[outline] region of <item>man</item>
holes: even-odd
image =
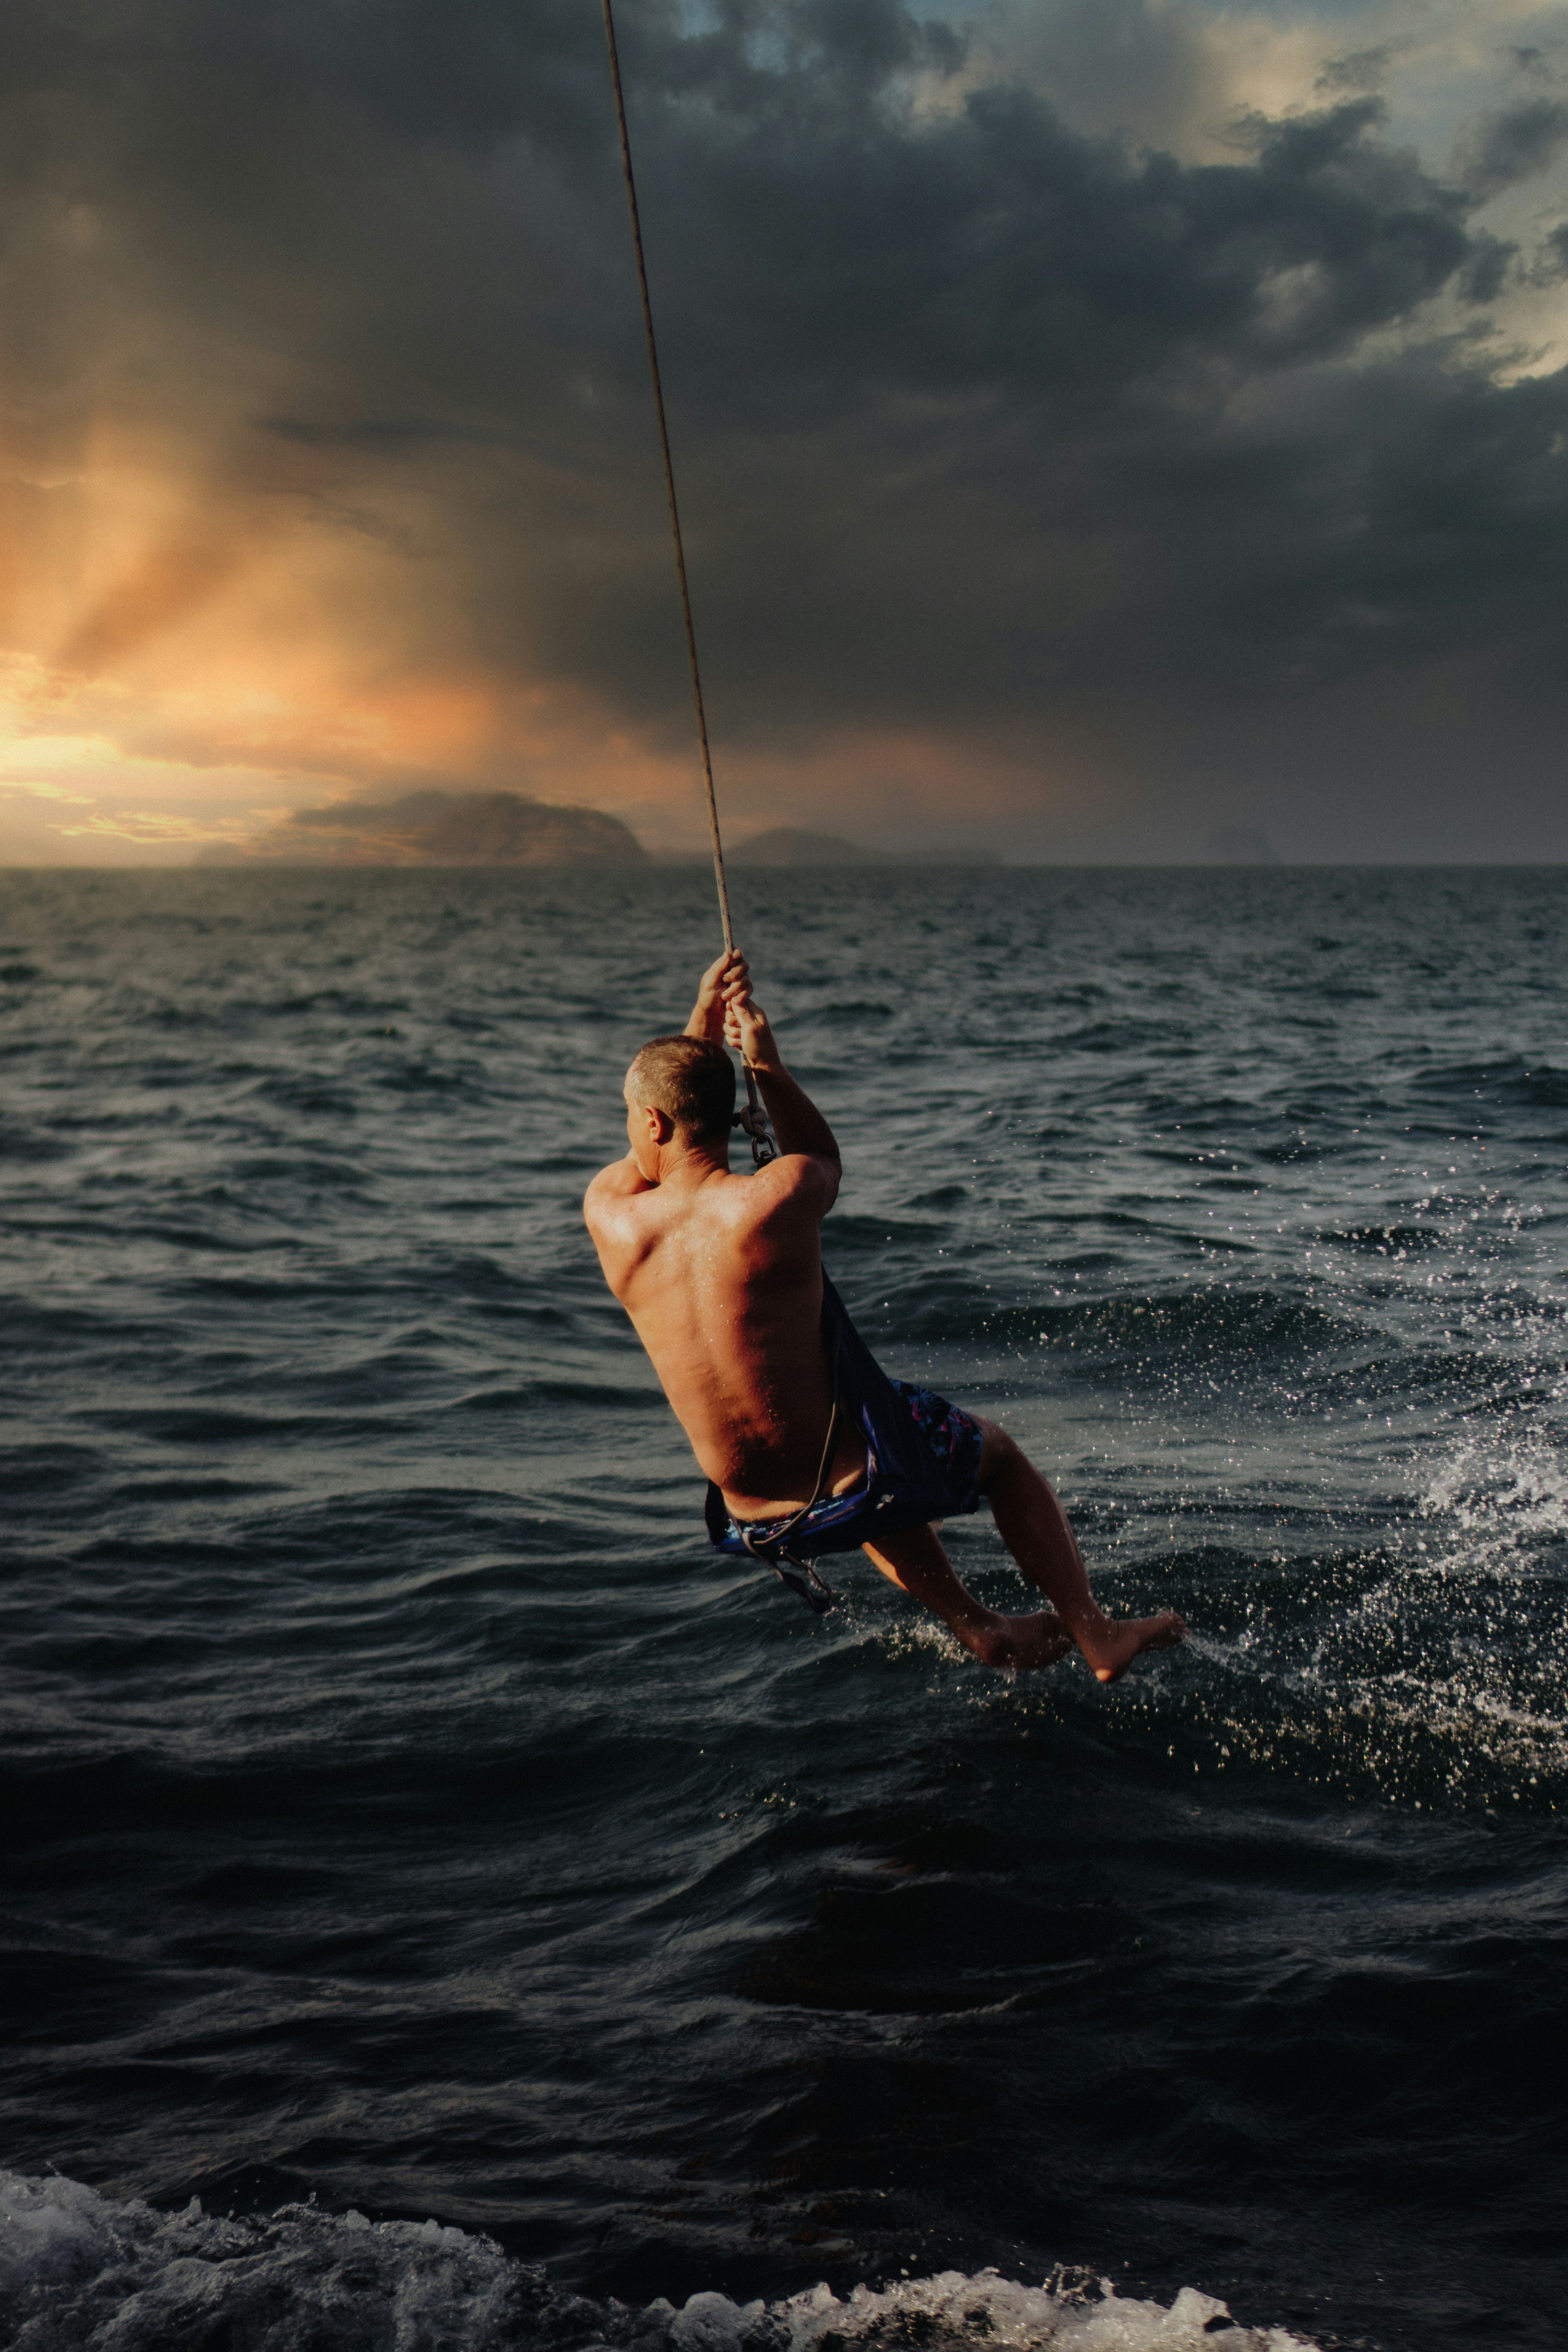
[[[1079,1547],[1053,1489],[1000,1426],[883,1374],[849,1323],[821,1266],[820,1224],[839,1192],[841,1157],[828,1125],[785,1068],[740,952],[727,952],[706,972],[684,1034],[652,1040],[635,1058],[625,1083],[629,1152],[589,1186],[584,1210],[609,1286],[628,1313],[709,1481],[709,1533],[719,1549],[766,1559],[817,1608],[833,1601],[810,1563],[824,1552],[861,1548],[886,1576],[936,1614],[971,1654],[994,1667],[1033,1668],[1057,1662],[1077,1644],[1100,1681],[1115,1681],[1141,1652],[1179,1643],[1186,1629],[1176,1613],[1113,1622],[1095,1604]],[[984,1494],[1015,1561],[1053,1606],[1016,1617],[987,1609],[960,1583],[931,1522],[973,1508]],[[727,1166],[736,1082],[726,1040],[753,1072],[781,1150],[773,1163],[742,1177]]]

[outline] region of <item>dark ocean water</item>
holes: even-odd
[[[715,929],[707,877],[678,869],[621,878],[459,873],[0,876],[5,1895],[0,2337],[35,2352],[629,2346],[646,2352],[1002,2343],[1181,2352],[1226,2326],[1391,2350],[1563,2343],[1568,1748],[1568,877],[1560,872],[810,873],[737,877],[737,919],[787,1053],[837,1126],[848,1171],[827,1260],[883,1360],[1005,1419],[1059,1483],[1110,1606],[1183,1609],[1194,1640],[1106,1692],[1077,1664],[1020,1680],[982,1671],[861,1562],[827,1622],[703,1546],[700,1482],[580,1226],[583,1185],[623,1145],[618,1080],[640,1038],[682,1020]],[[949,1529],[960,1567],[990,1600],[1025,1596],[984,1517]]]

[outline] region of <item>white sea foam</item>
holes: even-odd
[[[1468,1439],[1432,1469],[1421,1504],[1422,1516],[1446,1537],[1447,1549],[1475,1568],[1511,1569],[1537,1548],[1568,1540],[1568,1475],[1555,1431],[1532,1430],[1514,1438],[1492,1434]]]
[[[976,2274],[949,2272],[878,2290],[859,2285],[842,2300],[823,2284],[771,2307],[756,2303],[739,2308],[720,2294],[695,2295],[668,2323],[672,2352],[736,2352],[757,2338],[780,2344],[783,2352],[815,2352],[826,2343],[963,2345],[1062,2347],[1065,2352],[1185,2352],[1220,2338],[1242,2352],[1311,2352],[1300,2339],[1281,2329],[1241,2327],[1231,2322],[1226,2305],[1188,2286],[1171,2305],[1118,2295],[1108,2280],[1088,2292],[1048,2284],[1032,2288],[985,2270]]]
[[[489,2238],[433,2222],[379,2222],[293,2205],[259,2222],[208,2217],[196,2200],[171,2215],[138,2200],[115,2201],[68,2178],[26,2179],[0,2169],[0,2337],[19,2352],[164,2352],[176,2343],[229,2341],[258,2352],[484,2352],[543,2344],[579,2352],[829,2352],[837,2343],[1029,2347],[1053,2346],[1064,2352],[1194,2352],[1217,2340],[1242,2352],[1312,2352],[1286,2330],[1237,2326],[1221,2302],[1187,2287],[1168,2305],[1118,2295],[1110,2284],[1023,2285],[987,2270],[973,2276],[956,2271],[838,2297],[822,2284],[780,2303],[738,2305],[718,2292],[694,2294],[680,2310],[660,2299],[641,2311],[553,2294],[541,2272],[510,2258]]]

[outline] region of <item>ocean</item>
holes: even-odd
[[[860,1559],[838,1564],[844,1608],[816,1621],[766,1572],[709,1553],[698,1475],[581,1226],[583,1187],[624,1145],[620,1077],[643,1037],[681,1024],[718,928],[707,875],[673,867],[626,873],[207,871],[0,875],[4,2054],[0,2087],[0,2341],[36,2352],[842,2352],[842,2347],[1362,2347],[1426,2352],[1563,2342],[1568,1772],[1568,874],[1555,870],[737,871],[735,919],[785,1053],[837,1129],[847,1172],[826,1259],[886,1367],[1003,1419],[1059,1486],[1108,1607],[1182,1610],[1194,1637],[1105,1690],[1076,1662],[1021,1678],[981,1669]],[[994,1604],[1029,1605],[984,1513],[947,1529],[959,1570]]]

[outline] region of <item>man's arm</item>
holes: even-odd
[[[726,950],[703,974],[700,982],[696,1003],[685,1027],[685,1035],[721,1043],[724,1037],[727,1008],[725,990],[740,980],[749,985],[749,970],[739,950]]]
[[[747,1066],[754,1076],[781,1150],[785,1154],[803,1154],[824,1164],[835,1195],[841,1172],[841,1154],[829,1125],[784,1066],[766,1016],[752,997],[749,975],[743,971],[726,982],[725,1042],[739,1049]]]

